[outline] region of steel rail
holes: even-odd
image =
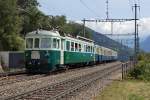
[[[97,77],[95,77],[89,80],[83,81],[85,82],[82,82],[74,87],[71,88],[55,96],[51,98],[45,99],[48,100],[56,100],[60,99],[69,94],[72,94],[70,93],[77,91],[75,90],[80,90],[78,89],[85,87],[83,86],[88,86],[88,84],[90,84],[94,82],[99,79],[101,79],[107,76],[113,72],[118,70],[122,68],[117,68],[113,70],[105,73],[102,75],[101,76],[97,75]]]

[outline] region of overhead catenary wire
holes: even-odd
[[[132,4],[131,0],[128,0],[129,6],[132,10],[132,8],[133,2]]]
[[[100,17],[99,14],[98,14],[92,9],[82,0],[80,0],[81,4],[86,7],[89,11],[98,17]]]
[[[141,5],[140,0],[138,0],[138,5],[140,6],[139,9],[139,17],[141,17]]]
[[[136,4],[140,7],[138,7],[139,12],[139,16],[137,17],[141,17],[141,10],[140,6],[141,8],[141,4],[140,0],[128,0],[129,6],[131,7],[133,15],[134,15],[134,10],[132,5],[135,4]]]

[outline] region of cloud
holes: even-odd
[[[116,23],[118,22],[113,23],[113,34],[121,34],[134,33],[135,28],[134,23],[134,21],[129,21],[131,22],[120,22]],[[92,22],[86,22],[86,26],[98,32],[105,34],[110,34],[111,32],[111,23],[102,23],[102,22],[100,23],[96,22],[98,23]],[[150,35],[150,17],[146,17],[148,18],[143,18],[138,21],[139,27],[139,35],[141,39],[142,40],[146,38],[146,37]],[[82,22],[80,21],[75,21],[78,23],[82,24]]]

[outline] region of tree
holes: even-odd
[[[18,10],[19,8],[19,13],[22,17],[23,25],[22,24],[22,29],[20,33],[23,35],[24,35],[29,32],[39,28],[40,26],[40,22],[42,14],[43,15],[41,11],[38,10],[37,6],[39,6],[39,2],[38,4],[37,0],[17,0]]]
[[[38,4],[37,0],[17,0],[17,4],[18,4],[20,8],[24,9],[24,10],[34,6],[34,7],[39,6],[39,2]]]
[[[21,29],[22,22],[22,18],[19,16],[17,8],[16,0],[0,0],[0,20],[1,18],[0,25],[0,50],[17,50],[23,46],[21,43],[23,43],[23,39],[19,36],[19,33]]]
[[[31,31],[38,30],[36,29],[41,29],[48,30],[57,29],[62,33],[68,33],[74,36],[80,35],[83,36],[82,30],[82,25],[78,24],[73,22],[67,23],[66,18],[67,17],[63,15],[61,16],[47,16],[40,11],[38,11],[40,10],[36,7],[39,6],[39,2],[38,4],[37,0],[18,0],[18,4],[20,8],[24,10],[23,11],[21,10],[21,13],[23,17],[23,28],[21,32],[23,34],[25,34]],[[88,28],[86,28],[86,37],[91,38],[91,36],[90,32]]]
[[[73,22],[68,22],[70,23],[67,23],[63,26],[61,30],[65,33],[67,34],[71,34],[73,36],[77,36],[78,35],[83,36],[83,26],[77,23]],[[85,37],[87,38],[91,38],[92,37],[91,34],[91,30],[89,28],[85,27],[86,28],[85,35],[86,33]]]
[[[25,10],[23,16],[22,14],[23,18],[23,29],[21,33],[24,34],[25,34],[32,31],[39,29],[42,27],[41,22],[43,21],[41,21],[44,15],[44,14],[35,7],[30,7],[32,8],[29,8]]]

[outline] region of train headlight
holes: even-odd
[[[30,65],[33,63],[29,62],[29,66]]]

